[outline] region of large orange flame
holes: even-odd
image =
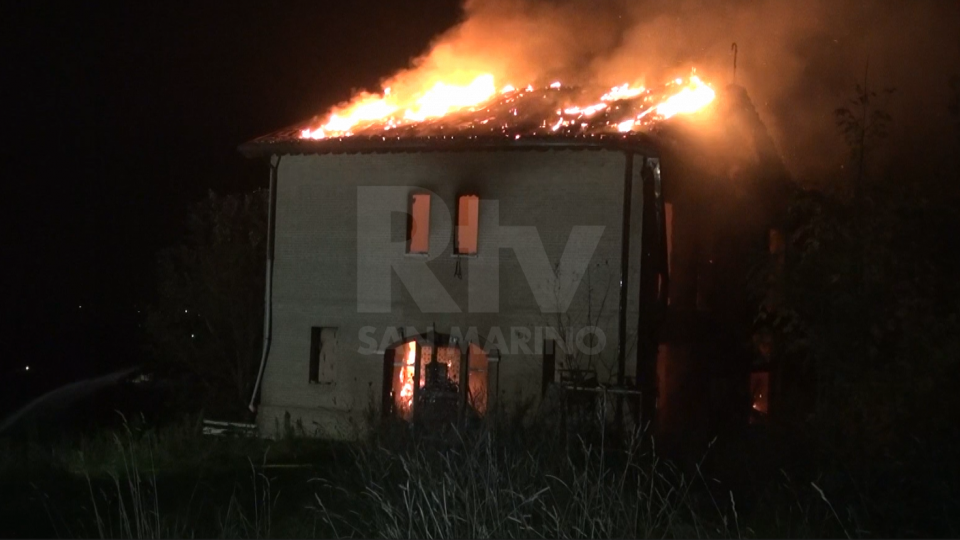
[[[664,101],[655,106],[656,114],[663,118],[669,118],[678,114],[692,114],[704,108],[714,100],[716,95],[714,89],[702,82],[698,76],[692,75],[685,86],[682,79],[677,79],[673,82],[681,89],[675,94],[671,95]]]
[[[496,98],[512,99],[535,90],[531,84],[520,90],[508,83],[498,90],[495,78],[491,73],[477,75],[468,83],[460,85],[437,81],[429,88],[410,97],[401,98],[392,93],[390,88],[385,88],[381,94],[362,93],[346,105],[334,110],[318,125],[302,130],[301,137],[308,139],[323,139],[331,137],[349,137],[359,130],[381,130],[385,132],[403,126],[414,125],[429,119],[441,118],[455,112],[479,110]],[[544,126],[556,131],[591,117],[619,102],[633,100],[643,104],[638,115],[608,123],[610,131],[630,132],[637,130],[655,120],[666,119],[679,114],[692,114],[704,109],[715,99],[715,91],[694,73],[688,79],[680,78],[667,82],[658,93],[643,86],[632,86],[626,83],[612,88],[595,99],[563,107],[556,111],[556,119],[544,119]],[[564,85],[559,81],[548,85],[550,90],[560,90]],[[518,110],[512,109],[513,116],[518,115]]]

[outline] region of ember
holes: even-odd
[[[492,75],[484,74],[461,86],[438,82],[414,99],[402,102],[386,88],[381,95],[363,94],[347,105],[330,113],[323,122],[301,130],[301,138],[320,139],[358,135],[375,135],[390,131],[392,136],[427,136],[440,134],[450,130],[469,135],[565,135],[597,134],[638,131],[658,121],[677,115],[700,112],[714,101],[716,94],[712,87],[693,73],[688,79],[676,78],[657,88],[633,87],[626,83],[606,90],[567,86],[557,82],[538,89],[530,85],[520,89],[508,84],[498,91]]]

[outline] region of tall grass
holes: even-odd
[[[55,481],[73,483],[73,495],[58,496],[57,484],[36,484],[55,534],[67,536],[144,538],[215,537],[264,538],[272,536],[421,538],[454,537],[558,538],[661,537],[730,537],[858,534],[862,529],[840,522],[848,518],[834,508],[819,486],[795,489],[795,501],[781,496],[760,509],[767,521],[745,514],[740,499],[724,485],[703,473],[699,464],[681,468],[658,456],[653,445],[638,434],[613,446],[601,428],[592,439],[515,426],[506,430],[450,431],[441,438],[415,437],[406,429],[380,429],[367,441],[342,447],[314,440],[252,441],[203,438],[190,426],[158,431],[127,425],[122,431],[81,441],[76,447],[50,452],[64,472]]]
[[[355,453],[355,470],[345,472],[364,488],[352,497],[344,490],[344,474],[317,480],[316,509],[323,521],[340,535],[375,536],[390,538],[492,537],[525,538],[691,537],[740,536],[732,498],[725,500],[713,499],[703,475],[687,476],[643,447],[638,436],[616,453],[581,440],[578,445],[564,448],[525,450],[520,445],[498,442],[488,431],[480,434],[460,434],[453,443],[439,445],[418,441],[396,451],[377,444],[365,446]],[[350,498],[351,504],[344,509],[343,498]],[[343,508],[344,513],[335,513],[331,508]]]
[[[94,523],[98,538],[131,538],[144,539],[192,537],[212,533],[221,538],[267,538],[271,536],[273,512],[279,495],[273,493],[271,480],[263,471],[263,462],[259,467],[249,462],[249,479],[252,488],[249,493],[249,500],[245,501],[235,485],[224,505],[210,505],[208,501],[194,501],[195,489],[185,504],[172,503],[170,509],[161,509],[158,476],[152,461],[140,461],[143,450],[128,431],[128,437],[114,436],[116,456],[122,464],[122,470],[107,472],[108,482],[100,482],[96,489],[89,471],[84,472],[89,494],[89,511],[84,524]],[[186,493],[171,493],[167,499],[179,500]]]
[[[84,473],[90,496],[90,502],[98,535],[102,538],[156,538],[174,536],[185,531],[174,528],[168,531],[166,523],[162,523],[159,503],[155,469],[148,463],[145,471],[137,460],[137,453],[132,443],[125,443],[119,436],[115,436],[117,454],[122,464],[122,474],[110,472],[111,489],[99,488],[95,490],[89,472]]]

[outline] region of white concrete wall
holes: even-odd
[[[377,342],[386,327],[414,326],[424,331],[435,322],[439,333],[448,333],[451,326],[477,327],[482,337],[493,327],[500,327],[509,342],[511,328],[557,325],[558,315],[542,313],[514,252],[496,247],[491,201],[498,201],[500,226],[535,226],[552,267],[558,263],[574,225],[604,226],[604,230],[569,310],[562,316],[563,324],[586,325],[589,310],[606,335],[606,347],[594,360],[598,366],[616,367],[619,282],[625,154],[611,151],[500,151],[284,156],[278,174],[273,306],[273,341],[264,376],[258,422],[263,432],[271,435],[287,413],[308,432],[346,439],[358,435],[371,408],[379,409],[382,392],[383,354],[361,355],[360,329],[373,325]],[[430,269],[459,307],[459,313],[423,313],[393,271],[390,313],[363,313],[358,310],[357,196],[359,186],[400,186],[427,189],[435,193],[431,206]],[[541,355],[500,351],[499,402],[501,408],[540,398]],[[445,211],[454,221],[457,194],[473,193],[480,196],[479,254],[462,260],[463,279],[456,278],[451,224],[442,218]],[[329,386],[307,382],[311,326],[338,327],[337,381]],[[628,373],[633,373],[640,249],[641,188],[638,174],[643,156],[635,157],[628,334]],[[471,313],[467,300],[468,281],[491,276],[489,272],[499,272],[499,313]],[[422,259],[401,256],[401,264],[422,264]],[[499,269],[490,263],[499,254]],[[403,228],[395,233],[402,240]]]

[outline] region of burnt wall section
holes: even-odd
[[[750,404],[750,375],[758,359],[752,342],[753,322],[760,304],[756,292],[751,290],[750,275],[769,250],[770,230],[779,227],[785,216],[785,205],[792,186],[777,152],[744,89],[732,85],[718,98],[718,112],[725,121],[708,129],[678,121],[663,131],[664,193],[671,215],[671,275],[669,301],[661,341],[658,365],[659,384],[658,430],[664,444],[687,444],[694,449],[718,432],[746,425]]]

